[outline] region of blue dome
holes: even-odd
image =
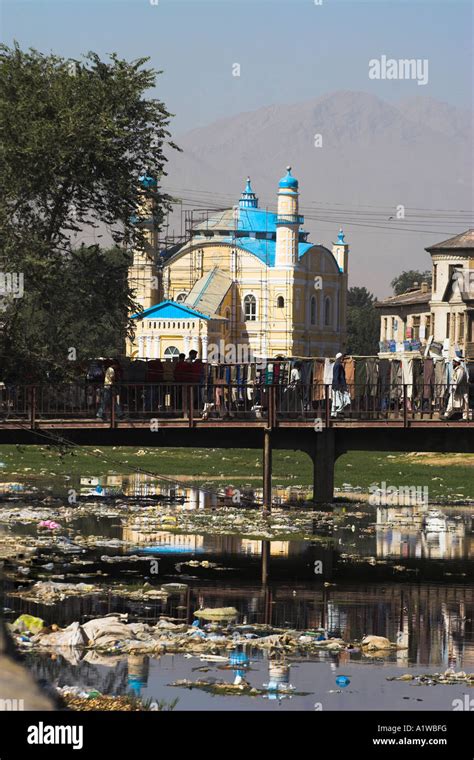
[[[139,180],[142,186],[143,187],[147,189],[154,188],[158,187],[157,186],[157,180],[153,177],[147,174],[145,174],[141,176],[140,175]]]
[[[281,179],[279,183],[279,188],[283,188],[298,189],[298,180],[292,176],[291,172],[291,168],[289,165],[287,168],[287,172],[286,176]]]

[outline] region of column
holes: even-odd
[[[332,429],[328,429],[315,433],[316,438],[313,458],[314,488],[313,498],[314,502],[319,504],[332,502],[334,497],[334,475],[335,453],[335,431]]]
[[[160,358],[161,350],[161,339],[159,336],[155,336],[154,339],[154,358],[158,359]]]
[[[143,335],[138,338],[138,358],[143,358],[144,354],[144,349],[143,345],[144,341]]]
[[[428,337],[426,333],[427,333],[426,328],[426,321],[427,315],[421,313],[420,318],[419,338],[422,343],[423,343],[426,338]]]
[[[208,336],[206,335],[201,337],[202,347],[202,355],[201,357],[203,361],[207,361],[208,351]]]
[[[190,350],[190,342],[191,338],[190,335],[185,335],[184,338],[184,351],[186,355],[187,356]]]
[[[272,501],[272,450],[271,433],[270,429],[265,429],[264,432],[263,470],[263,513],[266,514],[271,511]]]

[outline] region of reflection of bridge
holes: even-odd
[[[326,385],[299,386],[292,388],[275,385],[206,385],[157,383],[123,384],[109,389],[77,382],[73,384],[8,386],[0,389],[0,442],[33,444],[50,437],[59,436],[80,444],[231,448],[264,448],[264,506],[269,507],[271,503],[272,448],[303,450],[312,458],[314,466],[315,500],[319,502],[331,501],[333,497],[334,461],[347,450],[474,452],[472,412],[467,408],[458,410],[456,420],[442,420],[449,388],[445,386],[425,386],[416,392],[413,386],[364,387],[350,386],[351,406],[342,418],[331,416],[331,388]],[[96,416],[101,410],[110,418],[106,421]]]

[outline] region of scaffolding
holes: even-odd
[[[227,231],[230,239],[230,269],[231,277],[236,286],[232,290],[231,318],[229,328],[229,339],[235,345],[239,343],[243,337],[238,329],[241,319],[237,312],[242,306],[238,301],[238,289],[245,285],[246,274],[243,270],[240,247],[239,220],[242,210],[238,205],[233,208],[204,208],[184,209],[181,202],[179,212],[179,232],[170,232],[169,214],[160,230],[152,231],[150,243],[146,252],[141,252],[140,268],[134,256],[133,277],[131,281],[133,287],[139,287],[141,293],[152,269],[157,279],[160,300],[169,299],[171,295],[168,281],[165,275],[165,264],[177,252],[186,245],[189,249],[189,268],[187,277],[188,293],[204,273],[204,249],[207,241],[212,242],[212,231]],[[268,274],[270,263],[270,256],[268,248],[268,208],[265,208],[265,244],[264,255],[261,260],[264,265],[260,275],[260,301],[256,324],[248,343],[255,347],[255,352],[264,356],[268,354],[270,325],[269,319],[271,311]],[[278,329],[283,331],[283,352],[289,355],[292,350],[292,328],[295,308],[294,297],[290,297],[290,273],[286,270],[282,287],[284,294],[283,324],[278,324]],[[223,262],[218,256],[211,264],[219,267]],[[198,236],[200,245],[195,241]]]

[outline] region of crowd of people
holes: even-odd
[[[447,421],[459,412],[464,420],[470,419],[469,398],[469,374],[462,356],[457,356],[452,360],[453,371],[451,381],[446,390],[447,400],[445,412],[440,416]],[[351,407],[351,399],[343,361],[345,356],[341,353],[337,353],[333,367],[332,384],[332,394],[331,416],[336,417],[343,416],[346,409]]]
[[[191,350],[187,356],[183,353],[171,359],[138,360],[127,357],[91,360],[77,368],[75,382],[50,382],[36,384],[35,403],[38,414],[53,417],[81,415],[106,420],[113,412],[117,419],[155,413],[178,417],[194,416],[226,418],[241,414],[259,418],[274,403],[278,414],[295,418],[321,417],[330,414],[334,418],[374,414],[399,417],[403,408],[411,414],[428,413],[431,417],[472,419],[474,383],[470,383],[469,368],[474,376],[473,367],[460,355],[451,360],[440,357],[387,358],[347,356],[339,352],[334,359],[325,357],[303,358],[279,358],[236,364],[206,362],[199,357],[197,351]],[[30,415],[32,382],[20,384],[0,383],[0,412],[5,415]]]
[[[152,359],[142,364],[130,362],[125,368],[118,359],[96,361],[91,363],[86,374],[86,382],[93,384],[102,385],[99,395],[99,402],[96,417],[104,420],[111,409],[113,388],[117,390],[115,394],[115,413],[117,418],[124,418],[122,407],[125,400],[128,406],[137,407],[137,389],[133,390],[128,384],[143,383],[141,400],[145,411],[160,409],[164,402],[166,393],[163,384],[175,385],[173,407],[185,406],[186,400],[183,395],[183,387],[188,384],[201,385],[203,381],[204,363],[199,359],[197,350],[190,350],[188,357],[183,353],[179,354],[176,360],[163,362],[159,359]],[[139,369],[139,374],[133,371]]]
[[[315,392],[312,375],[308,382],[307,364],[300,360],[275,361],[262,367],[258,365],[242,365],[238,367],[226,365],[209,365],[199,358],[197,351],[192,350],[187,357],[183,352],[174,360],[168,361],[153,359],[143,362],[129,362],[123,367],[117,359],[94,364],[88,370],[86,381],[99,387],[97,401],[97,417],[103,419],[111,412],[112,388],[116,387],[116,402],[115,413],[118,419],[123,416],[123,407],[130,411],[158,411],[165,408],[187,412],[191,403],[206,417],[214,413],[220,416],[232,416],[232,411],[249,410],[257,411],[268,404],[267,386],[276,384],[279,390],[278,410],[294,415],[301,415],[321,404],[320,388]],[[330,388],[331,405],[330,412],[333,418],[343,417],[356,407],[360,409],[360,396],[355,400],[350,394],[360,394],[355,385],[348,383],[346,375],[347,357],[339,352],[334,361],[328,359],[330,375],[325,374],[325,385]],[[452,360],[452,371],[438,409],[442,418],[449,419],[458,414],[465,420],[470,419],[469,396],[469,374],[462,356]],[[186,385],[196,389],[193,397],[188,396]],[[410,385],[409,404],[413,404],[413,392]],[[364,392],[373,396],[373,387]]]

